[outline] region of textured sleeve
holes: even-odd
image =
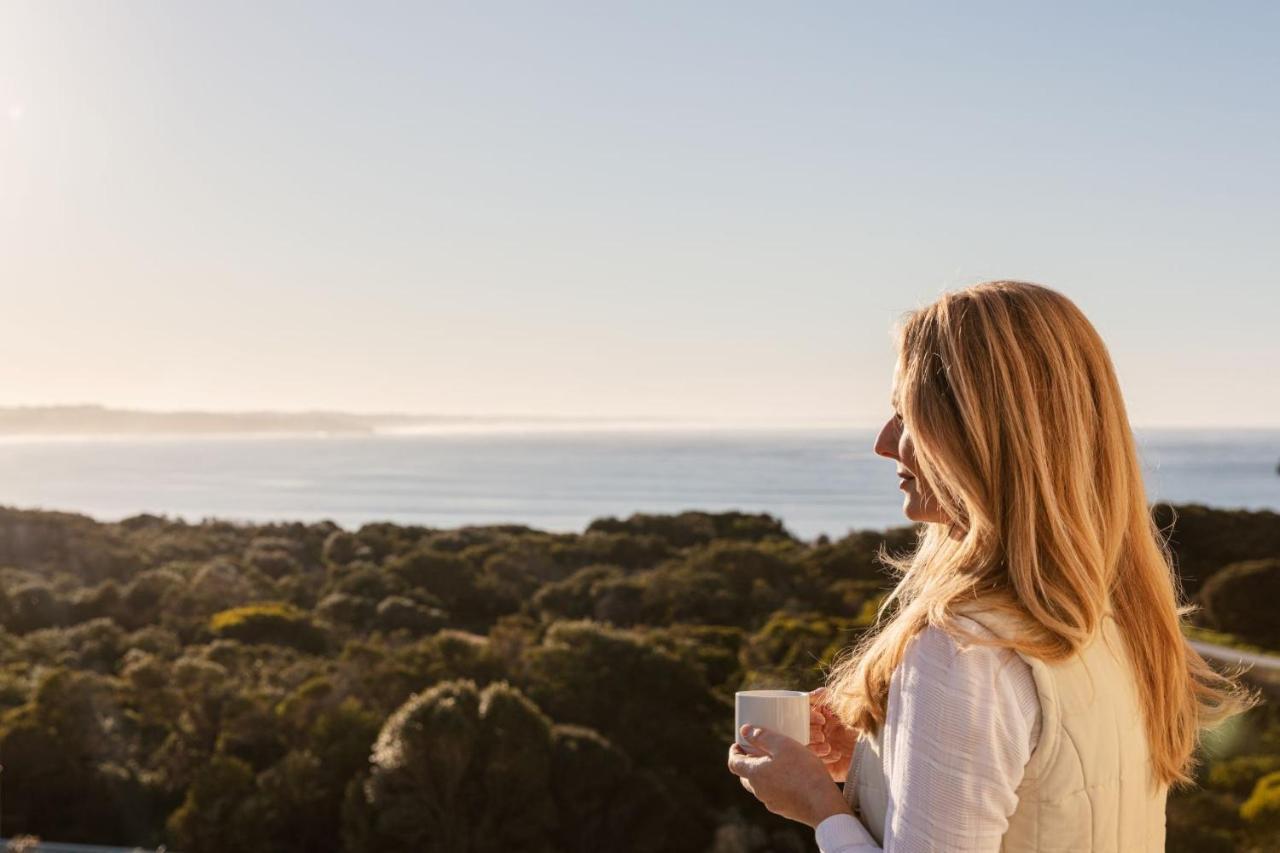
[[[898,700],[896,719],[885,734],[893,740],[883,845],[886,853],[912,853],[944,850],[959,853],[996,853],[1017,803],[1016,792],[1039,730],[1039,704],[1030,667],[1011,650],[977,646],[961,649],[945,631],[928,627],[910,643],[899,670],[900,684],[891,699]]]
[[[824,819],[815,829],[816,840],[820,853],[877,853],[882,849],[859,821],[851,814],[837,814]]]
[[[955,851],[959,853],[996,853],[1017,803],[1016,791],[1040,733],[1040,706],[1031,669],[1015,652],[978,646],[962,650],[943,630],[928,628],[911,642],[892,681],[884,730],[888,795],[883,848],[852,815],[834,815],[817,826],[816,839],[821,853],[923,853],[927,851]],[[964,619],[964,627],[976,633],[986,633],[977,623]]]

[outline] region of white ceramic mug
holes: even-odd
[[[786,690],[751,690],[736,692],[735,697],[735,739],[740,746],[748,746],[742,739],[741,730],[742,725],[757,725],[786,735],[802,744],[809,744],[810,712],[809,698],[807,692]]]

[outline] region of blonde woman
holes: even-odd
[[[876,626],[831,669],[825,689],[813,693],[812,733],[808,749],[773,731],[744,726],[750,748],[730,747],[729,768],[770,810],[814,827],[822,853],[885,851],[1163,851],[1166,790],[1188,780],[1200,731],[1256,701],[1233,681],[1215,673],[1181,636],[1180,590],[1146,500],[1137,453],[1112,363],[1095,329],[1072,302],[1054,290],[1023,282],[997,281],[951,293],[907,317],[900,329],[891,416],[876,439],[875,452],[895,462],[907,518],[923,523],[914,553],[888,561],[901,578],[881,609]]]

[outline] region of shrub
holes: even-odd
[[[505,684],[493,684],[481,693],[471,681],[450,681],[413,696],[388,718],[373,747],[370,776],[352,810],[347,833],[348,848],[359,850],[415,849],[430,853],[452,853],[459,850],[498,852],[513,849],[550,852],[556,815],[549,789],[551,781],[551,722],[521,693]]]
[[[610,580],[620,580],[624,575],[619,567],[597,564],[581,568],[565,579],[544,585],[532,598],[533,609],[549,619],[577,619],[589,617],[593,614],[595,600],[600,582]]]
[[[688,511],[673,515],[635,513],[624,520],[608,517],[593,520],[585,532],[625,533],[654,536],[664,540],[673,547],[680,548],[707,543],[714,539],[730,539],[753,542],[771,538],[788,539],[794,538],[782,523],[769,514],[756,514],[733,511],[714,514],[700,511]]]
[[[1245,798],[1253,789],[1257,780],[1266,775],[1280,770],[1280,755],[1266,754],[1241,756],[1216,762],[1209,771],[1208,783],[1210,787],[1230,792]]]
[[[1240,562],[1226,567],[1209,579],[1200,593],[1206,618],[1213,628],[1234,634],[1248,642],[1274,649],[1280,649],[1280,619],[1276,619],[1275,602],[1280,600],[1280,557]]]
[[[296,545],[291,540],[279,537],[260,537],[254,539],[246,550],[244,558],[246,564],[258,569],[270,577],[277,579],[300,572],[302,568],[295,554]]]
[[[797,689],[811,689],[821,681],[821,671],[841,651],[855,642],[859,633],[856,619],[833,619],[811,613],[797,614],[778,612],[743,646],[741,660],[748,679],[764,678],[779,686],[787,686]]]
[[[452,554],[420,546],[402,557],[392,558],[388,563],[389,572],[409,587],[425,590],[441,600],[447,609],[454,612],[476,604],[476,591],[477,569],[464,559]]]
[[[320,652],[326,643],[324,633],[312,623],[307,614],[290,605],[274,602],[265,602],[222,611],[212,617],[209,624],[210,630],[218,637],[233,639],[249,643],[268,643],[296,648],[303,651]]]
[[[370,624],[376,612],[376,604],[374,600],[367,597],[342,593],[332,593],[321,600],[316,607],[316,614],[329,622],[359,628],[363,628]]]
[[[14,634],[22,634],[41,629],[55,627],[65,623],[67,615],[67,606],[56,597],[49,585],[43,582],[32,582],[17,586],[8,593],[8,613],[6,617],[5,627]]]
[[[139,573],[124,589],[119,614],[123,627],[132,630],[160,622],[162,616],[175,596],[186,590],[186,581],[181,574],[167,569],[156,569]]]
[[[651,568],[673,553],[667,542],[654,536],[594,531],[553,546],[551,553],[556,562],[570,570],[593,564],[610,564],[632,571]]]
[[[651,775],[634,773],[629,757],[593,729],[570,725],[558,725],[552,729],[552,790],[559,815],[556,849],[571,853],[595,853],[607,844],[608,850],[657,853],[671,849],[667,828],[673,805],[661,786]]]
[[[1166,840],[1168,853],[1230,853],[1235,850],[1233,836],[1240,827],[1237,800],[1228,794],[1196,788],[1170,790],[1168,798]]]
[[[215,756],[210,763],[199,771],[186,793],[183,803],[169,818],[168,827],[181,849],[199,853],[253,848],[255,839],[246,836],[253,818],[249,814],[252,807],[255,782],[253,769],[240,759],[224,756]]]
[[[406,586],[402,578],[372,564],[357,561],[334,571],[334,581],[329,591],[368,598],[376,602],[386,596],[400,593]]]
[[[1252,795],[1240,806],[1240,817],[1250,824],[1252,831],[1271,831],[1280,830],[1280,772],[1273,772],[1259,779],[1254,788]]]
[[[1280,554],[1280,514],[1270,511],[1221,510],[1194,504],[1173,507],[1166,504],[1153,505],[1153,519],[1161,529],[1169,530],[1169,543],[1176,556],[1176,565],[1184,587],[1189,594],[1195,594],[1216,571],[1232,563],[1272,557]]]
[[[378,628],[385,631],[405,630],[413,634],[423,634],[432,632],[444,626],[448,615],[438,609],[427,607],[403,596],[393,596],[383,599],[376,607],[376,623]]]

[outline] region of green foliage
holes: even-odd
[[[255,776],[252,767],[234,757],[216,756],[194,778],[181,805],[169,818],[168,826],[179,848],[196,853],[218,853],[222,851],[254,849],[259,837],[254,825],[256,816],[254,810]]]
[[[1233,563],[1280,556],[1280,513],[1264,511],[1221,510],[1195,504],[1175,506],[1161,503],[1153,505],[1153,516],[1157,525],[1167,533],[1183,587],[1189,594],[1195,594],[1214,573]]]
[[[480,690],[469,680],[443,682],[410,698],[388,718],[374,745],[370,771],[361,786],[349,788],[344,819],[346,848],[350,850],[504,853],[511,850],[575,853],[600,850],[603,839],[617,853],[679,849],[666,845],[662,819],[672,808],[661,786],[651,776],[636,773],[626,755],[595,731],[581,727],[553,726],[547,716],[518,690],[501,681]]]
[[[99,524],[84,516],[63,513],[23,511],[0,506],[0,565],[30,570],[45,576],[56,570],[70,572],[87,584],[95,584],[108,578],[121,578],[136,565],[127,541],[128,537],[119,526]]]
[[[571,570],[592,564],[610,564],[632,571],[650,568],[656,565],[672,553],[670,546],[659,537],[626,533],[608,533],[597,530],[589,530],[584,535],[556,544],[551,550],[552,558],[561,565]]]
[[[154,802],[131,765],[126,737],[130,726],[117,681],[92,673],[58,669],[46,671],[27,704],[9,713],[0,732],[0,753],[5,757],[5,809],[7,831],[22,832],[44,827],[57,827],[59,838],[71,841],[100,841],[109,843],[144,834],[155,825]]]
[[[5,766],[5,834],[34,833],[69,841],[200,850],[316,851],[481,850],[756,853],[810,849],[812,834],[756,807],[722,766],[732,723],[732,693],[745,683],[812,687],[824,662],[868,626],[892,579],[879,565],[880,550],[905,551],[916,541],[911,526],[803,544],[769,515],[694,512],[598,519],[583,534],[542,532],[519,525],[468,526],[449,530],[376,523],[348,533],[329,523],[248,525],[139,516],[112,525],[70,515],[0,509],[0,747]],[[1266,781],[1280,769],[1280,709],[1267,703],[1205,739],[1201,787],[1169,794],[1170,851],[1280,850]],[[1276,515],[1181,507],[1172,540],[1189,588],[1232,563],[1278,558]],[[1225,589],[1244,584],[1224,628],[1234,634],[1268,613],[1254,573],[1235,567],[1205,590],[1219,615]]]
[[[448,614],[437,608],[428,607],[404,596],[389,596],[377,604],[376,611],[376,624],[379,630],[388,631],[403,630],[415,635],[419,635],[439,630],[447,623]]]
[[[210,619],[209,628],[214,635],[250,643],[272,643],[297,648],[304,651],[319,652],[325,647],[324,633],[314,625],[307,614],[290,605],[276,602],[265,602],[235,608],[217,613]]]
[[[316,615],[330,623],[360,630],[367,628],[373,621],[376,614],[377,600],[368,597],[340,592],[333,592],[319,601],[315,609]]]
[[[1184,623],[1182,627],[1183,634],[1190,640],[1217,645],[1249,652],[1268,654],[1268,650],[1256,645],[1245,642],[1235,635]]]
[[[41,581],[35,581],[22,584],[8,591],[6,598],[6,610],[4,628],[16,634],[22,634],[41,629],[54,627],[63,624],[66,619],[66,605],[56,597],[49,585]]]
[[[1229,796],[1219,792],[1195,789],[1170,791],[1167,811],[1166,844],[1168,853],[1209,853],[1234,851],[1234,835],[1240,824],[1236,811],[1236,802]]]
[[[809,690],[819,685],[826,670],[840,651],[856,643],[863,624],[857,619],[835,619],[812,613],[802,614],[780,612],[774,614],[757,633],[751,636],[742,649],[741,662],[748,685],[767,684],[783,688]]]
[[[480,608],[477,592],[478,569],[468,561],[450,553],[423,546],[399,557],[392,558],[387,565],[388,571],[408,588],[421,589],[437,597],[449,611],[462,612]]]
[[[371,773],[364,787],[363,820],[353,821],[361,828],[348,842],[354,850],[417,850],[439,853],[462,850],[495,851],[513,849],[550,851],[550,830],[556,820],[548,789],[550,781],[550,722],[528,700],[507,685],[494,684],[481,693],[471,681],[451,681],[415,695],[387,720],[373,748]]]
[[[97,618],[71,627],[45,629],[33,632],[26,637],[27,652],[30,657],[46,664],[91,670],[102,673],[114,673],[125,647],[125,634],[114,621],[104,618]]]
[[[324,783],[326,769],[318,756],[306,750],[295,750],[288,753],[277,763],[257,775],[253,803],[259,824],[254,829],[267,840],[257,849],[294,850],[325,850],[334,848],[335,831],[341,828],[333,813],[334,800]]]
[[[821,597],[821,578],[800,560],[793,542],[772,538],[760,544],[720,540],[706,546],[690,549],[680,560],[669,560],[652,570],[624,576],[600,576],[590,581],[591,616],[623,627],[685,623],[729,625],[750,625],[778,608]],[[564,591],[581,600],[581,587],[590,577],[583,576],[577,590],[567,587]]]
[[[741,680],[740,652],[744,641],[744,632],[738,627],[678,624],[667,628],[653,628],[646,631],[646,639],[658,647],[680,658],[696,668],[704,681],[718,697],[728,701],[739,687]]]
[[[1264,754],[1239,756],[1214,763],[1208,775],[1208,783],[1210,787],[1243,796],[1247,796],[1260,778],[1270,773],[1280,771],[1280,754]]]
[[[389,572],[378,566],[357,561],[333,573],[333,580],[329,587],[330,594],[343,594],[367,599],[375,602],[389,595],[396,594],[405,590],[407,586],[403,577]]]
[[[680,767],[689,756],[705,752],[707,740],[724,709],[707,692],[698,669],[638,634],[609,628],[594,622],[558,622],[547,631],[542,644],[527,651],[524,680],[531,696],[556,719],[592,727],[607,735],[631,755],[657,765]],[[660,691],[645,691],[640,685],[663,685]]]
[[[68,598],[68,614],[70,622],[75,623],[101,618],[112,618],[120,614],[122,603],[121,586],[115,580],[108,580],[94,587],[77,589]]]
[[[795,541],[781,522],[767,514],[750,514],[738,512],[711,513],[688,511],[673,515],[634,514],[625,520],[619,520],[611,517],[594,520],[585,532],[624,533],[660,538],[673,548],[682,548],[705,544],[717,539],[755,542],[775,538]]]
[[[416,678],[428,682],[465,678],[484,683],[501,678],[505,672],[505,666],[488,637],[447,628],[399,652],[398,659],[413,669]]]
[[[722,751],[730,736],[732,708],[708,690],[697,668],[639,634],[585,622],[559,622],[549,628],[542,644],[527,650],[524,680],[528,694],[555,720],[594,728],[632,757],[638,768],[654,772],[677,805],[670,824],[676,837],[672,850],[700,850],[709,842],[710,814],[726,796]]]
[[[1240,817],[1251,825],[1251,829],[1258,831],[1266,830],[1273,831],[1280,830],[1280,772],[1273,772],[1258,780],[1250,797],[1240,806]]]
[[[251,541],[244,555],[244,563],[273,578],[280,578],[299,573],[302,567],[297,555],[298,547],[292,540],[278,536],[258,537]]]
[[[221,709],[220,730],[215,745],[215,753],[240,759],[257,771],[270,767],[283,756],[287,749],[284,732],[273,710],[269,697],[250,693],[239,693],[229,697]]]
[[[382,563],[389,557],[396,554],[404,554],[419,544],[434,532],[428,528],[379,522],[364,525],[355,533],[357,556],[361,556],[360,552],[364,552],[363,559],[376,564]]]
[[[597,853],[603,839],[611,839],[610,850],[661,853],[675,846],[665,830],[675,809],[660,780],[651,773],[635,773],[627,755],[594,730],[574,725],[558,725],[552,729],[552,789],[560,818],[556,849],[568,853]]]
[[[322,551],[322,558],[325,563],[331,565],[345,565],[351,562],[361,555],[362,547],[356,537],[346,531],[334,531],[325,540]],[[367,546],[363,551],[368,552]]]
[[[1280,622],[1275,611],[1275,603],[1280,600],[1280,557],[1235,563],[1224,568],[1209,579],[1199,593],[1206,619],[1212,628],[1229,632],[1248,642],[1272,649],[1280,649]]]
[[[592,565],[581,568],[565,579],[544,585],[533,597],[533,608],[549,620],[591,618],[595,613],[597,600],[604,597],[604,588],[599,585],[607,581],[619,581],[623,579],[623,572],[619,567],[604,565]]]
[[[807,556],[807,560],[825,577],[849,580],[873,581],[877,585],[892,585],[878,557],[882,550],[892,553],[901,553],[910,550],[916,539],[917,531],[916,527],[899,527],[883,532],[865,531],[851,532],[840,540],[813,548]]]

